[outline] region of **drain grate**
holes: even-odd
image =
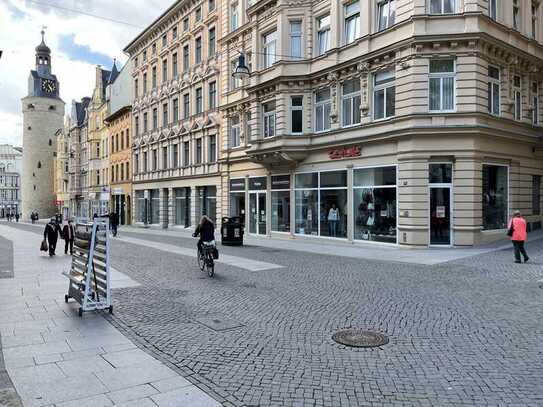
[[[336,342],[351,347],[365,347],[363,348],[376,347],[386,345],[389,341],[388,337],[382,333],[358,329],[344,329],[346,330],[341,330],[333,334],[332,339]]]

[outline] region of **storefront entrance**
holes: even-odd
[[[430,245],[445,245],[449,246],[453,244],[452,239],[451,217],[452,197],[452,165],[448,163],[439,163],[437,164],[430,164],[429,175],[430,209]]]
[[[250,204],[249,213],[249,233],[254,234],[264,235],[267,233],[266,222],[266,192],[250,192],[249,197]]]

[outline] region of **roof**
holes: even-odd
[[[40,74],[36,71],[35,70],[31,70],[31,75],[36,79],[42,78],[54,80],[56,81],[57,79],[55,75],[50,73],[49,74],[45,73],[44,74]]]
[[[22,148],[17,148],[9,144],[0,144],[0,157],[5,156],[11,156],[22,157]]]
[[[123,115],[124,114],[130,112],[132,108],[130,105],[126,105],[128,106],[123,106],[123,107],[114,112],[106,118],[104,120],[105,122],[110,123],[112,122]]]
[[[86,110],[91,102],[91,98],[87,97],[83,98],[82,98],[81,102],[75,102],[75,107],[76,121],[78,122],[75,124],[79,127],[83,125],[86,117]]]
[[[108,84],[112,84],[115,81],[119,74],[119,72],[116,66],[116,60],[114,60],[112,69],[108,78]]]

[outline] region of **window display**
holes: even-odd
[[[507,224],[508,196],[508,167],[495,165],[487,165],[483,164],[483,230],[505,229]]]
[[[150,202],[150,223],[153,224],[158,224],[159,222],[160,204],[159,194],[159,190],[157,189],[151,189],[153,190],[149,190]]]
[[[271,203],[272,207],[271,222],[272,231],[277,232],[290,232],[290,175],[281,175],[279,176],[272,176],[271,181]]]
[[[138,190],[140,191],[135,191],[136,207],[136,221],[139,222],[144,223],[145,221],[145,204],[144,191],[142,190]]]
[[[191,190],[190,187],[178,188],[174,189],[175,197],[175,225],[181,225],[185,227],[189,227],[191,223],[190,220],[190,207],[191,209],[190,200]]]
[[[245,224],[245,187],[246,183],[245,178],[241,178],[237,179],[230,179],[230,209],[229,216],[233,217],[235,216],[240,217],[241,224]]]
[[[396,167],[384,167],[380,168],[354,169],[354,176],[353,203],[353,212],[355,220],[354,229],[354,240],[361,240],[391,243],[397,243],[397,232]]]
[[[216,221],[216,186],[205,186],[203,187],[198,187],[198,219],[197,219],[199,223],[201,216],[206,215],[215,223]]]

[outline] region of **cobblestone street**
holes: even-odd
[[[194,257],[173,254],[159,249],[161,243],[193,250],[195,239],[126,232],[121,229],[120,238],[114,239],[112,265],[142,285],[138,287],[115,290],[113,323],[160,358],[169,360],[191,381],[226,405],[247,406],[452,406],[543,405],[543,291],[536,282],[543,277],[543,240],[529,243],[530,264],[513,264],[512,250],[504,250],[433,266],[364,260],[257,247],[230,248],[220,247],[221,253],[274,264],[281,267],[258,271],[220,263],[216,265],[216,276],[212,280],[199,271]],[[355,327],[386,332],[391,342],[381,348],[365,349],[346,348],[332,341],[331,336],[337,329]],[[25,225],[12,226],[38,232],[36,227]],[[141,244],[129,243],[125,240],[140,239]],[[213,330],[210,320],[220,325]]]

